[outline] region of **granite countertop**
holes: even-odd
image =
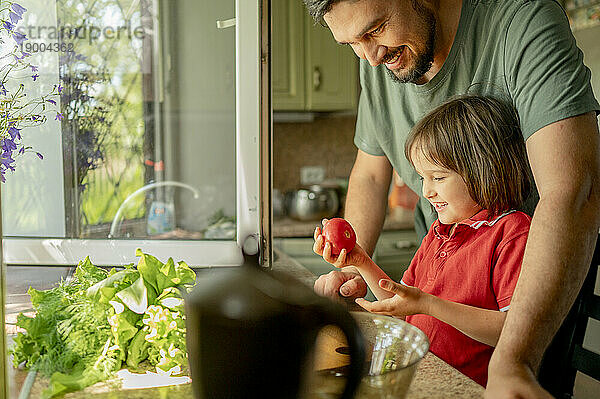
[[[316,226],[320,225],[320,221],[297,221],[287,217],[274,220],[273,225],[273,237],[277,238],[282,237],[312,237]],[[398,221],[389,217],[385,219],[383,229],[384,231],[391,230],[401,230],[414,229],[414,223],[412,221]]]
[[[449,365],[430,352],[429,352],[418,365],[416,373],[409,390],[406,399],[448,399],[457,398],[474,399],[483,397],[484,388]],[[275,250],[277,255],[277,259],[274,263],[273,270],[281,271],[285,271],[306,284],[312,286],[317,277],[305,268],[299,263],[281,251]],[[349,310],[359,310],[360,308],[353,302],[346,302],[349,306]]]
[[[407,395],[406,399],[430,399],[479,398],[483,397],[484,388],[473,381],[431,353],[428,353],[420,363]],[[189,383],[161,387],[125,390],[118,390],[114,387],[112,383],[99,383],[82,391],[66,394],[65,399],[93,398],[130,399],[160,399],[171,398],[176,399],[193,398],[193,394]],[[294,277],[307,285],[312,286],[316,278],[314,274],[309,271],[293,259],[281,252],[276,250],[276,260],[273,266],[273,270],[283,272]],[[47,380],[37,377],[31,388],[28,398],[39,398],[43,389],[47,386]],[[21,385],[26,378],[27,372],[12,369],[15,374],[11,379]]]

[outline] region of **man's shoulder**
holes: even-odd
[[[542,21],[552,22],[558,18],[566,18],[563,7],[555,0],[476,0],[475,10],[479,7],[488,12],[490,17],[494,18],[497,22],[501,21],[509,26],[516,21],[533,21],[543,15]]]
[[[498,13],[499,16],[509,17],[515,13],[520,12],[528,12],[543,8],[553,8],[562,9],[562,7],[558,1],[554,0],[470,0],[472,7],[476,10],[489,10],[494,13]]]
[[[566,18],[562,6],[555,0],[471,0],[475,19],[483,19],[488,20],[495,28],[496,33],[504,27],[508,27],[516,22],[520,27],[523,22],[535,23],[538,20],[551,23],[559,18]],[[543,18],[539,17],[543,14]],[[527,28],[527,26],[522,27]]]

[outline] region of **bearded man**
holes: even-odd
[[[361,94],[354,142],[358,149],[348,188],[345,217],[355,228],[359,245],[372,255],[385,217],[387,196],[393,169],[417,193],[422,192],[418,177],[404,156],[404,142],[413,125],[427,112],[452,96],[468,93],[492,96],[509,102],[517,109],[537,190],[523,206],[533,217],[520,276],[502,334],[490,363],[486,398],[524,398],[551,397],[536,382],[535,375],[545,350],[575,299],[588,269],[600,227],[599,140],[597,118],[600,106],[592,93],[589,70],[583,63],[583,53],[577,48],[564,9],[554,0],[303,0],[308,11],[316,21],[325,23],[338,43],[350,46],[360,59]],[[314,286],[318,293],[329,296],[361,297],[366,294],[366,283],[351,267],[319,277]],[[422,238],[437,216],[422,197],[415,212],[415,227]]]

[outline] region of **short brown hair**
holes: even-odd
[[[308,12],[313,18],[317,22],[322,22],[323,18],[326,13],[330,11],[333,5],[342,0],[303,0]]]
[[[426,159],[435,164],[452,170],[460,174],[467,186],[471,198],[480,206],[495,215],[508,210],[518,208],[527,197],[530,187],[529,167],[524,140],[519,125],[518,115],[515,108],[497,99],[472,95],[463,95],[451,99],[436,108],[420,120],[413,128],[405,144],[405,155],[414,167],[412,156],[412,150],[419,150]]]

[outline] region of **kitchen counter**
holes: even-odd
[[[285,218],[278,219],[273,222],[273,237],[312,237],[316,226],[320,225],[320,221],[310,221],[304,222],[285,217]],[[410,230],[414,229],[414,224],[412,221],[408,222],[397,221],[388,217],[384,223],[383,230]]]
[[[483,398],[484,388],[449,365],[430,352],[429,352],[419,364],[414,378],[408,393],[405,399],[442,399],[463,398],[468,399]],[[312,286],[317,277],[293,259],[280,251],[277,251],[277,259],[273,266],[274,270],[284,271],[295,277],[306,284]],[[353,302],[347,302],[350,310],[359,310],[360,308]]]
[[[418,366],[417,371],[406,399],[440,399],[463,398],[482,398],[484,390],[481,386],[459,372],[431,353],[428,353]],[[161,387],[126,390],[118,390],[110,383],[99,383],[82,391],[71,393],[63,396],[67,399],[92,398],[131,399],[138,399],[193,398],[190,383]],[[273,270],[284,272],[311,286],[317,277],[291,258],[276,250],[276,260],[273,266]],[[39,398],[43,389],[47,386],[47,379],[37,377],[31,388],[29,398]],[[22,385],[27,373],[16,370],[12,380]]]
[[[405,399],[478,399],[483,397],[484,388],[456,370],[431,353],[428,353],[419,364],[408,393]],[[103,398],[112,399],[193,399],[191,384],[186,384],[164,387],[125,390],[115,391],[105,384],[98,384],[83,391],[66,394],[65,399]],[[45,382],[38,378],[33,386],[29,398],[41,398],[41,391],[46,387]]]

